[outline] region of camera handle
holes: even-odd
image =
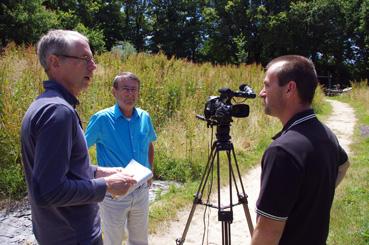
[[[242,203],[250,234],[252,235],[254,229],[248,205],[247,196],[245,192],[233,145],[229,140],[216,140],[212,146],[208,161],[199,186],[194,198],[192,207],[181,238],[176,239],[176,245],[182,245],[185,241],[186,236],[195,211],[197,205],[199,204],[218,209],[218,220],[221,221],[222,227],[222,245],[231,245],[231,228],[230,226],[233,221],[233,207]],[[221,207],[220,200],[221,202],[220,185],[220,167],[219,152],[225,151],[227,156],[229,177],[229,193],[230,201],[229,205]],[[218,204],[216,205],[209,203],[204,203],[202,200],[203,193],[209,178],[210,173],[214,171],[214,167],[215,157],[216,159],[217,185]],[[232,204],[232,180],[236,190],[238,198],[238,203]],[[236,177],[232,164],[232,155],[234,160],[234,164],[238,175]],[[241,194],[237,182],[236,178],[237,177],[241,187]]]

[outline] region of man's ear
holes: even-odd
[[[287,85],[287,93],[296,92],[297,88],[297,86],[295,81],[289,81]]]
[[[60,66],[60,61],[58,57],[56,55],[52,54],[53,55],[49,55],[47,59],[48,67],[51,68],[51,67],[56,68]]]

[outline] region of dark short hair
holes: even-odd
[[[137,81],[139,86],[140,86],[140,81],[138,77],[132,73],[130,72],[123,72],[119,74],[113,79],[113,86],[116,90],[118,88],[118,84],[120,80],[130,80]]]
[[[313,62],[305,57],[298,55],[284,55],[276,58],[269,62],[265,69],[268,69],[274,64],[278,62],[284,62],[277,71],[276,74],[278,81],[279,86],[284,86],[290,81],[295,81],[297,88],[298,93],[302,101],[303,102],[311,104],[314,97],[315,91],[318,83],[317,74]]]

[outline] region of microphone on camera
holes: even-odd
[[[247,98],[255,98],[256,96],[256,95],[252,88],[246,84],[241,84],[239,87],[240,91],[247,96],[245,97]]]
[[[248,117],[249,115],[249,105],[245,104],[234,104],[236,105],[232,105],[232,108],[231,113],[233,117],[239,117],[237,118]]]

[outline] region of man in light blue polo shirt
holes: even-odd
[[[110,167],[124,167],[133,159],[145,166],[153,171],[154,148],[152,142],[156,140],[156,134],[149,115],[146,111],[135,107],[137,101],[139,97],[140,80],[133,74],[129,72],[124,72],[114,78],[112,92],[117,102],[114,106],[101,110],[92,116],[86,130],[86,136],[88,147],[96,144],[97,160],[99,166]],[[104,236],[104,245],[121,245],[123,239],[124,227],[127,226],[128,234],[128,245],[139,245],[148,244],[148,217],[149,195],[148,189],[151,184],[151,180],[124,197],[113,197],[107,194],[104,200],[100,205]]]

